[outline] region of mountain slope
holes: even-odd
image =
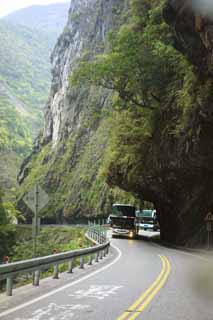
[[[50,62],[49,62],[52,46],[49,42],[49,39],[46,34],[28,28],[3,21],[0,21],[0,79],[4,80],[14,93],[18,97],[30,107],[36,107],[36,110],[45,103],[47,97],[50,80]]]
[[[5,17],[4,20],[17,24],[29,27],[35,30],[39,30],[51,34],[49,33],[55,34],[56,37],[60,35],[66,23],[67,19],[68,12],[70,4],[68,1],[64,3],[58,3],[47,5],[37,5],[25,8],[14,12]]]
[[[18,24],[19,18],[24,21],[28,19],[29,13],[27,9],[21,10],[11,15],[7,18],[0,20],[0,113],[1,117],[0,122],[0,168],[4,168],[4,173],[1,169],[0,176],[0,184],[2,187],[11,188],[15,185],[16,175],[21,159],[30,152],[32,145],[32,140],[37,136],[42,124],[43,116],[43,108],[47,100],[49,92],[51,79],[51,73],[50,56],[57,39],[58,34],[64,27],[64,21],[62,17],[66,18],[68,8],[63,4],[59,4],[51,7],[52,17],[49,22],[50,13],[46,13],[47,7],[42,7],[38,10],[33,7],[29,9],[35,20],[39,21],[39,17],[42,16],[43,26],[44,30],[45,16],[46,22],[50,26],[44,31],[42,28],[34,28],[34,23],[30,24],[30,20],[24,25]],[[6,172],[5,173],[6,164],[5,160],[8,156],[11,160]],[[56,28],[54,25],[55,20]]]
[[[79,57],[92,58],[99,52],[104,52],[107,48],[107,33],[117,29],[118,25],[122,20],[121,16],[126,7],[126,1],[116,0],[107,1],[103,0],[72,0],[69,18],[64,32],[59,39],[52,56],[53,72],[53,78],[50,97],[45,112],[44,134],[38,147],[36,147],[30,159],[26,160],[22,167],[19,179],[22,183],[19,193],[19,198],[37,182],[41,184],[50,196],[49,207],[45,208],[43,215],[54,217],[58,221],[71,220],[81,216],[92,216],[103,215],[107,216],[113,201],[134,201],[129,195],[123,194],[115,188],[112,192],[104,181],[102,173],[105,154],[111,129],[111,122],[104,116],[111,111],[113,93],[109,90],[87,86],[74,88],[70,86],[69,78],[79,61]],[[20,200],[20,207],[25,206]]]
[[[18,169],[23,158],[25,156],[31,151],[32,143],[32,130],[30,129],[32,118],[24,107],[23,103],[10,93],[8,94],[7,88],[1,80],[0,85],[0,185],[5,189],[13,191],[16,184],[16,180]]]
[[[107,214],[116,194],[105,184],[102,174],[107,157],[107,148],[110,143],[108,162],[105,168],[108,185],[117,186],[135,195],[142,201],[151,201],[159,214],[162,240],[180,245],[201,243],[206,241],[205,217],[209,211],[213,212],[213,66],[213,20],[194,12],[190,1],[178,0],[131,0],[130,20],[117,32],[111,33],[110,43],[106,43],[106,33],[115,29],[115,20],[121,22],[121,14],[124,9],[124,1],[73,0],[66,32],[60,37],[53,55],[53,80],[51,93],[45,116],[45,125],[43,139],[23,166],[20,176],[21,187],[19,197],[20,208],[24,205],[21,200],[26,192],[38,181],[50,195],[49,209],[44,209],[43,214],[52,215],[59,221],[82,215]],[[112,96],[117,112],[112,113],[113,120],[107,117],[112,110]],[[79,82],[71,82],[69,77],[77,74],[81,76]],[[108,139],[112,130],[114,141]],[[96,59],[96,54],[105,52]],[[82,58],[79,70],[79,57]]]

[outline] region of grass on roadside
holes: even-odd
[[[92,246],[91,242],[85,238],[86,228],[64,227],[43,227],[40,232],[37,238],[37,257],[52,255],[55,248],[58,252],[64,252]],[[32,232],[30,227],[21,227],[17,226],[16,236],[17,240],[16,245],[11,249],[11,253],[10,262],[14,262],[33,258],[33,245]],[[32,282],[32,273],[18,275],[14,280],[15,288]],[[53,273],[53,268],[49,268],[41,273],[41,279],[51,276]],[[63,272],[67,270],[67,263],[59,265],[59,272]],[[5,281],[2,283],[0,283],[0,287],[5,291]],[[74,267],[79,264],[79,259],[74,260]],[[84,257],[85,263],[88,261],[88,257]]]

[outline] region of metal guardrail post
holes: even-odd
[[[109,253],[109,247],[107,247],[106,250],[106,255],[110,254]]]
[[[102,259],[103,259],[103,253],[101,249],[100,252],[99,258]]]
[[[58,264],[56,265],[54,265],[53,278],[54,279],[59,279],[59,271]]]
[[[103,252],[103,257],[106,257],[106,249],[104,249]]]
[[[39,286],[40,274],[40,270],[36,270],[38,271],[35,271],[33,281],[33,285],[35,286]]]
[[[73,273],[73,271],[74,259],[71,259],[68,263],[68,273]]]
[[[13,282],[13,278],[12,277],[8,277],[6,280],[6,292],[7,296],[12,296]]]
[[[80,258],[80,269],[84,269],[84,260],[82,256]]]
[[[0,280],[6,279],[6,293],[8,296],[12,296],[13,285],[13,281],[16,275],[24,273],[33,273],[33,286],[39,286],[41,271],[49,268],[53,266],[53,279],[59,279],[59,265],[63,263],[68,263],[68,274],[73,272],[74,263],[76,259],[80,259],[80,268],[83,269],[85,261],[84,258],[86,256],[89,258],[88,263],[90,265],[94,262],[98,263],[109,251],[110,242],[107,240],[106,231],[99,225],[90,225],[86,235],[89,240],[93,240],[94,245],[88,248],[84,248],[67,252],[60,253],[55,248],[54,254],[47,256],[34,259],[30,259],[25,261],[13,262],[6,265],[0,265]]]
[[[90,254],[88,265],[92,265],[93,260],[93,256],[91,255]]]

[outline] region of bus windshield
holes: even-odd
[[[124,216],[131,217],[135,217],[135,208],[134,206],[126,205],[113,205],[112,210],[112,214],[115,216],[120,217]]]

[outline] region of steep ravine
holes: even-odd
[[[24,193],[38,181],[50,196],[49,206],[44,210],[43,215],[52,217],[59,221],[74,219],[77,217],[86,216],[108,215],[112,202],[116,199],[122,199],[122,192],[117,190],[111,191],[101,175],[105,151],[110,131],[110,122],[103,116],[111,109],[112,92],[94,87],[85,87],[71,88],[69,79],[73,69],[77,66],[79,58],[91,59],[94,55],[105,50],[107,33],[111,30],[115,30],[121,22],[121,15],[126,5],[126,1],[116,0],[84,0],[72,0],[70,9],[68,22],[63,33],[60,37],[52,55],[52,83],[50,95],[46,108],[44,129],[43,134],[38,141],[30,158],[23,163],[19,177],[21,185],[19,199],[21,199]],[[19,206],[23,206],[23,202],[19,200]],[[125,199],[132,198],[125,194]]]
[[[208,211],[213,209],[213,133],[212,129],[213,121],[212,70],[213,36],[211,19],[194,12],[186,1],[167,0],[163,12],[164,19],[173,29],[173,45],[190,63],[185,79],[180,79],[172,84],[172,95],[163,97],[158,111],[154,116],[152,133],[136,142],[140,146],[132,162],[112,161],[107,170],[105,165],[108,140],[113,124],[107,116],[111,108],[113,92],[92,86],[70,87],[69,78],[78,63],[79,58],[92,59],[94,55],[107,49],[106,33],[122,24],[122,14],[125,10],[125,2],[117,0],[72,0],[68,23],[52,55],[53,77],[50,96],[46,109],[44,130],[43,135],[39,137],[31,157],[24,162],[19,177],[21,185],[19,196],[19,206],[23,207],[22,197],[36,181],[40,183],[50,195],[50,205],[43,211],[43,215],[55,217],[57,221],[69,220],[84,216],[108,215],[112,201],[125,199],[125,203],[129,201],[129,194],[121,194],[117,187],[137,196],[140,200],[153,202],[160,216],[162,240],[184,245],[194,245],[205,240],[205,227],[204,218]],[[107,185],[103,176],[103,171],[107,172]],[[180,92],[185,95],[180,97]]]

